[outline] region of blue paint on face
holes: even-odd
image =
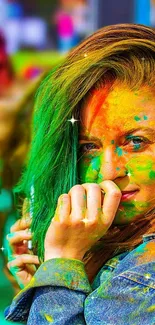
[[[135,121],[140,121],[142,119],[140,117],[136,116],[134,118]]]
[[[123,149],[118,146],[117,145],[115,151],[120,158],[123,154]]]

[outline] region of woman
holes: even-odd
[[[154,269],[155,253],[155,227],[154,214],[155,198],[154,194],[155,178],[155,102],[154,92],[155,80],[154,74],[155,62],[155,30],[141,25],[124,24],[105,27],[88,38],[70,53],[63,64],[50,74],[42,84],[37,98],[34,125],[34,134],[28,167],[21,182],[21,189],[30,200],[30,190],[34,185],[34,201],[31,200],[33,244],[34,250],[39,257],[41,265],[30,282],[16,298],[6,312],[6,318],[15,321],[21,320],[31,324],[74,324],[149,325],[154,324],[155,316],[155,273]],[[29,267],[33,263],[38,264],[37,256],[27,255],[20,256],[15,243],[22,249],[22,240],[31,238],[27,231],[31,221],[24,218],[12,228],[9,240],[14,260],[9,263],[9,268],[18,266],[17,274],[24,285],[29,281],[33,272]]]

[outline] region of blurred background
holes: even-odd
[[[19,290],[19,288],[6,266],[7,260],[7,243],[6,236],[11,226],[20,216],[21,212],[18,211],[17,205],[22,204],[23,198],[15,194],[14,188],[17,183],[26,164],[29,147],[31,140],[31,123],[33,112],[35,92],[41,80],[52,68],[63,60],[68,52],[85,38],[103,26],[119,23],[138,23],[150,26],[155,27],[155,0],[130,0],[128,1],[120,0],[35,0],[31,1],[23,0],[0,0],[0,325],[12,324],[4,320],[3,312],[6,306],[9,305],[13,297]]]

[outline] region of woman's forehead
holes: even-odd
[[[135,90],[131,90],[127,85],[117,83],[112,86],[111,89],[105,87],[94,91],[89,95],[82,108],[81,113],[81,129],[86,129],[88,133],[97,130],[109,128],[113,130],[115,129],[122,133],[128,131],[129,128],[150,127],[155,127],[155,97],[152,90],[145,86],[144,86],[139,89]]]

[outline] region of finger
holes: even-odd
[[[24,254],[20,256],[14,256],[14,259],[11,261],[7,263],[7,268],[8,266],[9,270],[16,267],[19,268],[23,268],[25,264],[32,264],[36,265],[40,264],[38,257],[39,256],[34,255]]]
[[[86,209],[86,195],[85,188],[81,185],[76,185],[72,187],[72,188],[69,192],[69,193],[71,197],[71,217],[72,221],[77,221],[82,219],[85,217]]]
[[[59,221],[63,223],[65,221],[69,220],[70,210],[71,210],[70,203],[71,205],[70,199],[70,195],[68,194],[63,194],[58,198],[58,202],[57,206],[53,220],[55,223],[55,221]]]
[[[85,183],[87,184],[82,184],[86,191],[87,203],[87,217],[89,221],[93,221],[98,219],[101,215],[101,189],[99,185],[95,183]]]
[[[32,222],[30,218],[22,218],[18,220],[17,220],[14,225],[10,228],[10,232],[13,233],[11,232],[15,232],[26,229],[30,227],[31,223]]]
[[[10,245],[21,244],[23,244],[23,240],[28,240],[32,238],[32,234],[30,230],[28,229],[26,230],[22,230],[15,232],[9,233],[6,238],[7,238],[8,241]]]
[[[110,180],[106,180],[108,181],[104,181],[98,185],[104,190],[105,193],[102,210],[102,222],[107,225],[109,226],[111,225],[113,221],[119,205],[120,203],[121,198],[122,194],[120,190],[116,184],[112,181]]]

